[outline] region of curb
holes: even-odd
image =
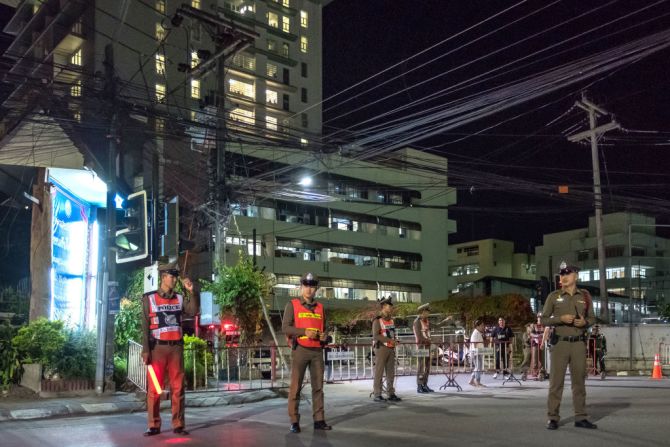
[[[134,398],[133,400],[110,402],[88,403],[62,403],[43,406],[39,408],[9,409],[0,409],[0,422],[45,419],[50,418],[120,413],[129,413],[147,410],[145,401]],[[214,396],[209,393],[205,395],[186,395],[186,407],[208,407],[245,404],[280,397],[279,393],[270,389],[263,389],[247,392]],[[161,403],[161,409],[170,408],[171,402],[165,401]]]

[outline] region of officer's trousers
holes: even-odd
[[[431,362],[430,353],[427,357],[418,357],[417,383],[418,386],[427,386],[430,373]],[[426,349],[430,352],[428,347],[418,347],[418,349]]]
[[[395,350],[387,347],[384,345],[379,346],[381,347],[375,349],[375,362],[373,386],[373,392],[374,396],[381,396],[382,392],[382,380],[385,371],[386,378],[387,390],[388,397],[395,394],[394,384],[395,374]]]
[[[569,364],[570,369],[573,403],[575,418],[576,422],[587,418],[585,407],[585,403],[586,393],[585,388],[586,366],[586,347],[585,343],[580,341],[576,342],[560,341],[552,348],[551,354],[550,377],[550,382],[548,400],[548,419],[558,421],[560,420],[560,407],[563,391],[566,368]]]
[[[291,374],[291,378],[288,397],[288,412],[291,423],[298,423],[300,419],[299,407],[301,391],[304,379],[305,373],[308,367],[310,371],[310,381],[312,392],[312,403],[313,417],[314,421],[324,421],[324,396],[323,389],[324,367],[324,357],[322,348],[306,348],[299,345],[292,351]]]
[[[183,428],[185,425],[185,403],[184,380],[183,349],[183,345],[156,345],[151,351],[151,362],[157,377],[159,383],[163,388],[166,376],[169,380],[172,406],[172,428]],[[147,377],[147,394],[148,428],[161,428],[160,407],[160,395],[156,394],[155,387],[149,375]]]

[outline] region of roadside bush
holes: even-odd
[[[18,359],[18,354],[11,341],[15,333],[14,329],[9,325],[5,324],[0,324],[0,391],[5,391],[9,389],[10,384],[15,383],[18,379],[20,368],[20,363]]]
[[[187,388],[194,388],[194,354],[195,356],[195,373],[196,381],[195,386],[203,386],[205,382],[205,376],[213,367],[213,357],[212,353],[208,351],[206,341],[197,337],[186,335],[184,337],[184,359],[185,379]],[[207,366],[207,372],[205,368],[205,362]]]
[[[65,343],[53,367],[60,377],[67,379],[77,378],[93,380],[95,377],[97,345],[96,333],[84,329],[64,329],[66,339]]]
[[[54,367],[58,358],[61,354],[66,341],[66,334],[64,330],[64,323],[61,321],[50,321],[45,318],[40,318],[19,329],[17,335],[13,337],[12,344],[17,351],[19,359],[22,364],[27,363],[40,363],[46,367]]]

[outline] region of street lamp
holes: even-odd
[[[298,183],[300,185],[304,187],[307,187],[312,186],[313,182],[313,180],[312,178],[308,176],[303,176]]]

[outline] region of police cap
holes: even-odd
[[[430,311],[430,304],[428,303],[426,303],[419,306],[418,305],[417,311],[419,312],[426,311]]]
[[[159,273],[166,273],[170,274],[174,276],[179,276],[179,266],[177,262],[166,262],[162,263],[159,263],[158,268]]]
[[[303,274],[300,280],[300,284],[307,286],[316,287],[319,285],[319,281],[317,276],[312,273],[307,273]]]
[[[382,306],[385,304],[393,305],[392,298],[390,295],[387,297],[383,297],[379,299],[378,300],[379,305]]]
[[[562,275],[566,275],[572,273],[577,273],[580,271],[579,267],[578,267],[574,265],[569,265],[564,261],[560,264],[559,269],[559,274]]]

